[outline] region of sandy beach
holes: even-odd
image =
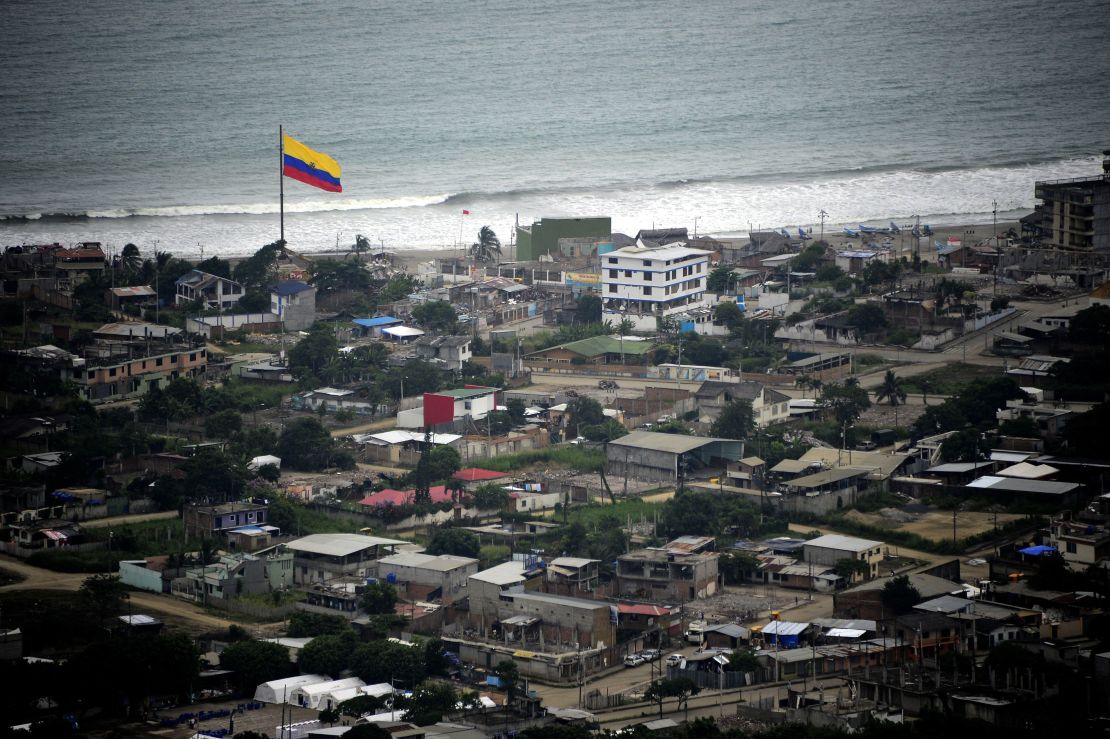
[[[920,245],[921,260],[931,263],[936,263],[935,241],[945,242],[950,237],[976,243],[992,238],[996,229],[1000,236],[1012,229],[1020,232],[1020,224],[1012,221],[998,223],[996,228],[993,224],[969,224],[934,228],[934,234],[930,237],[922,237]],[[415,272],[419,264],[433,260],[461,254],[457,249],[446,248],[442,249],[409,249],[392,251],[397,265],[402,265],[410,272]],[[868,248],[869,242],[845,236],[842,229],[829,228],[824,237],[836,249]],[[899,254],[908,258],[913,252],[913,238],[907,232],[894,235],[877,235],[874,244],[890,243],[898,250]],[[342,259],[353,255],[350,251],[307,253],[314,259]],[[503,262],[512,261],[507,244],[504,248]]]

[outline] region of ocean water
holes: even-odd
[[[116,248],[127,242],[189,256],[246,254],[278,237],[278,127],[342,163],[344,192],[332,195],[286,179],[286,238],[294,248],[312,251],[346,247],[361,233],[388,249],[451,246],[489,224],[508,242],[512,224],[546,216],[611,215],[617,231],[680,224],[704,233],[739,234],[753,227],[812,225],[823,208],[832,224],[910,219],[939,224],[989,220],[995,202],[1002,218],[1033,207],[1033,180],[1093,175],[1110,140],[1110,1],[1046,4],[1029,0],[939,0],[914,4],[856,0],[705,0],[696,3],[626,0],[544,3],[337,0],[326,4],[268,0],[141,2],[130,0],[3,0],[0,15],[0,245],[97,240]]]

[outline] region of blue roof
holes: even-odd
[[[359,318],[353,319],[353,323],[363,327],[370,328],[389,324],[400,323],[400,319],[389,316],[378,316],[380,317],[364,318]]]
[[[296,280],[291,280],[278,283],[271,287],[272,292],[280,296],[284,296],[293,295],[311,289],[311,286],[302,281]]]
[[[1029,555],[1038,556],[1051,552],[1055,552],[1058,550],[1053,547],[1041,545],[1024,548],[1019,550],[1020,553]]]

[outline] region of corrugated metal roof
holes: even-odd
[[[609,446],[629,447],[654,451],[668,452],[678,454],[685,453],[702,447],[714,442],[721,442],[739,445],[743,442],[734,440],[661,433],[646,431],[635,431],[609,442]]]

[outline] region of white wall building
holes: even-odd
[[[604,319],[619,323],[623,318],[632,321],[636,331],[655,331],[659,317],[674,317],[679,321],[681,315],[693,310],[707,306],[705,285],[709,270],[709,251],[687,248],[683,242],[654,247],[639,244],[604,254],[600,259]]]

